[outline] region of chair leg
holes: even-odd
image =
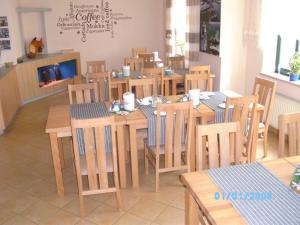
[[[83,195],[79,195],[80,212],[82,218],[83,217],[85,216],[85,212],[84,201]]]
[[[159,192],[159,173],[157,169],[156,170],[156,187],[155,191],[158,192]]]
[[[72,165],[73,169],[73,173],[76,174],[75,162],[75,158],[73,146],[73,140],[71,136],[70,141],[70,149],[72,157],[72,161],[73,161]]]
[[[268,151],[267,152],[268,148],[268,131],[265,131],[264,134],[263,140],[264,138],[263,143],[264,153],[264,157],[267,157]]]
[[[148,154],[148,150],[145,142],[144,144],[144,156],[145,170],[145,174],[148,175],[149,173],[149,164],[147,156]]]
[[[121,211],[123,207],[121,196],[120,190],[118,188],[116,192],[117,206],[118,210]]]

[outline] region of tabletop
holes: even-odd
[[[230,201],[223,200],[221,201],[215,200],[215,192],[222,192],[220,188],[216,185],[208,175],[206,170],[200,172],[186,173],[181,176],[181,180],[183,184],[189,191],[201,209],[206,215],[209,219],[212,224],[233,225],[237,224],[239,225],[246,224],[246,223],[239,213],[233,206]],[[289,158],[263,162],[262,163],[268,170],[286,185],[288,186],[292,176],[295,166],[289,162],[296,162],[300,157],[298,156]]]

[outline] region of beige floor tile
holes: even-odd
[[[117,210],[119,209],[117,209],[103,204],[98,207],[87,216],[86,217],[85,219],[94,223],[98,225],[111,225],[115,222],[125,213]]]
[[[8,220],[13,218],[15,215],[15,214],[5,208],[1,207],[0,208],[0,224],[1,224],[8,221]]]
[[[23,212],[22,211],[22,215],[28,219],[36,223],[40,223],[44,222],[48,219],[55,215],[58,212],[59,208],[53,206],[48,203],[41,201],[39,201],[35,203],[30,207],[28,208]]]
[[[62,208],[66,211],[73,214],[73,215],[80,216],[80,212],[79,203],[78,197],[77,197],[69,203],[64,207]],[[91,212],[99,206],[100,206],[101,203],[93,200],[86,197],[85,196],[84,200],[86,215],[90,214]]]
[[[146,220],[153,220],[168,206],[164,204],[159,202],[147,199],[140,199],[138,203],[133,206],[128,212]]]
[[[69,213],[62,210],[61,210],[58,212],[49,219],[44,222],[43,225],[74,225],[80,221],[80,218],[74,215]]]
[[[21,216],[17,215],[18,216],[14,217],[13,218],[8,220],[4,223],[1,225],[36,225],[36,223],[34,223],[31,221]]]
[[[34,204],[39,201],[37,198],[32,197],[32,196],[19,193],[20,194],[15,195],[15,197],[13,198],[11,198],[2,204],[2,206],[11,211],[19,214],[28,208],[30,208]]]
[[[96,225],[96,224],[86,220],[82,219],[77,223],[75,224],[78,225]]]
[[[116,225],[150,225],[151,222],[149,221],[147,221],[131,214],[127,213],[123,215],[122,215],[119,220],[115,223],[113,224]]]
[[[161,225],[184,225],[184,211],[173,207],[168,206],[155,220],[155,222]]]

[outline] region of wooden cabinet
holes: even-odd
[[[17,65],[17,77],[20,94],[21,100],[23,104],[30,102],[35,100],[58,92],[66,88],[68,84],[72,84],[75,78],[71,79],[65,80],[56,84],[41,88],[39,86],[38,72],[38,68],[63,62],[72,60],[76,60],[76,67],[77,75],[81,75],[80,57],[80,53],[76,52],[64,54],[50,54],[39,59],[34,59]]]
[[[21,103],[20,98],[18,86],[16,72],[16,67],[13,67],[8,70],[5,74],[0,77],[0,134],[3,133],[4,129],[8,126],[10,122],[13,118],[15,114],[20,106]]]

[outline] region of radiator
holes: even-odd
[[[276,129],[278,129],[278,116],[282,114],[297,112],[300,112],[300,102],[297,101],[289,98],[282,95],[277,94],[275,97],[274,104],[271,116],[270,125],[272,127]]]

